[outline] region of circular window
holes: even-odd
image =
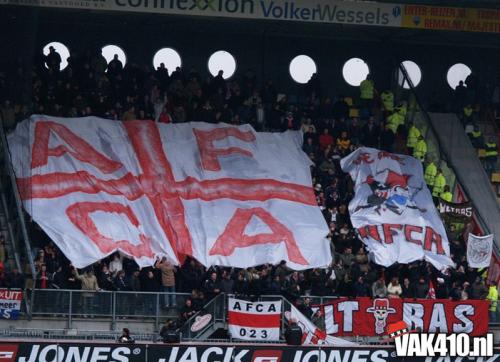
[[[50,54],[51,48],[53,48],[55,52],[59,54],[61,59],[60,67],[60,71],[66,68],[68,64],[68,63],[67,59],[70,57],[70,53],[68,48],[62,43],[58,42],[51,42],[47,44],[46,44],[43,49],[43,54],[46,56]],[[45,64],[46,68],[48,68],[47,64]]]
[[[101,49],[103,57],[105,58],[108,64],[112,61],[115,55],[117,55],[119,60],[122,64],[124,67],[126,64],[127,58],[125,53],[122,48],[116,45],[106,45]]]
[[[362,81],[366,79],[366,77],[369,73],[369,68],[366,62],[359,58],[351,58],[344,64],[342,72],[345,80],[349,85],[354,86],[359,86]]]
[[[235,73],[236,67],[236,60],[229,52],[222,50],[216,52],[211,55],[208,61],[208,67],[210,72],[213,76],[217,76],[220,71],[223,71],[222,75],[224,79],[228,79]]]
[[[177,51],[171,48],[162,48],[156,52],[153,58],[153,64],[155,69],[159,68],[162,62],[167,70],[168,70],[169,76],[177,67],[181,67],[182,64],[180,55]]]
[[[304,84],[308,82],[311,78],[313,74],[317,73],[317,68],[316,64],[312,58],[306,55],[298,55],[290,62],[289,69],[290,74],[294,81],[298,83]]]
[[[421,80],[422,75],[420,67],[414,62],[409,60],[405,60],[400,64],[405,68],[408,75],[414,87],[417,87]],[[399,85],[406,89],[410,89],[410,86],[407,81],[404,77],[402,72],[400,68],[398,68],[398,81]]]
[[[462,63],[458,63],[450,67],[447,73],[447,81],[449,86],[454,90],[461,80],[465,82],[466,78],[472,73],[472,70],[466,65]]]

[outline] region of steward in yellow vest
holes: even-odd
[[[491,174],[495,171],[496,167],[498,152],[497,145],[492,136],[486,144],[485,142],[485,151],[484,166],[485,170],[491,178]]]
[[[418,128],[412,123],[411,122],[410,127],[410,128],[408,132],[407,143],[408,153],[411,154],[413,153],[413,149],[417,143],[419,138],[421,134]]]
[[[427,145],[425,141],[422,136],[420,136],[414,148],[413,155],[416,158],[422,162],[424,161],[427,151]]]
[[[453,198],[453,194],[450,192],[450,188],[447,184],[444,188],[444,191],[441,193],[440,198],[448,202],[452,202]]]
[[[394,94],[389,90],[385,90],[380,95],[384,110],[388,112],[393,112],[394,108]]]
[[[482,133],[478,126],[474,126],[474,130],[471,132],[469,136],[471,140],[471,142],[474,148],[479,149],[483,148],[484,146],[484,141]]]
[[[406,118],[407,113],[408,109],[406,101],[401,101],[395,108],[395,112],[402,116],[404,118]]]
[[[363,100],[373,100],[374,96],[374,93],[375,89],[373,80],[371,80],[371,78],[370,74],[368,74],[365,80],[363,80],[360,84],[360,98]]]
[[[429,161],[431,162],[426,166],[424,176],[424,178],[427,184],[431,189],[434,184],[434,181],[437,174],[437,168],[433,161]]]
[[[497,148],[497,144],[494,142],[488,142],[486,143],[485,144],[485,157],[491,157],[496,159],[498,154]]]
[[[463,112],[464,116],[467,120],[469,118],[473,115],[474,110],[469,103],[468,105],[463,108]]]
[[[438,172],[434,182],[432,195],[434,198],[438,198],[444,190],[444,188],[446,185],[446,180],[440,169],[438,169]]]
[[[489,322],[496,322],[496,315],[498,300],[498,291],[496,286],[492,283],[491,283],[489,287],[489,291],[487,296],[486,298],[489,302],[490,303],[489,308]]]

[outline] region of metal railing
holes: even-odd
[[[189,341],[198,340],[202,337],[206,337],[207,331],[214,331],[218,327],[223,327],[227,321],[227,300],[231,297],[251,301],[271,301],[282,300],[281,329],[283,332],[287,323],[284,316],[284,312],[291,310],[291,304],[284,296],[280,295],[243,296],[219,294],[205,305],[204,308],[187,320],[179,330],[183,341]],[[198,319],[209,313],[212,319],[205,327],[200,330],[193,331],[191,328]],[[330,302],[339,298],[331,296],[303,296],[310,299],[312,304],[322,304]],[[238,340],[230,337],[229,340],[232,342],[238,342]],[[203,338],[204,341],[216,341],[211,339]]]
[[[183,305],[190,294],[182,293],[142,292],[69,290],[57,289],[36,289],[33,295],[32,316],[41,317],[51,317],[66,318],[70,329],[74,318],[92,318],[111,319],[112,327],[119,319],[138,319],[155,323],[155,330],[164,319],[178,315],[177,308]],[[172,295],[176,304],[167,307],[166,303]]]
[[[185,322],[179,329],[182,341],[190,341],[204,339],[203,336],[209,331],[226,322],[227,314],[226,295],[222,294],[221,293],[207,303],[204,307]],[[193,330],[193,325],[197,322],[199,318],[204,316],[209,314],[211,318],[209,323],[202,328]]]

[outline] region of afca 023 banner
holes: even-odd
[[[443,361],[443,358],[423,358],[419,357],[405,358],[397,357],[394,348],[377,346],[372,348],[366,347],[347,348],[337,347],[295,347],[279,345],[181,345],[147,344],[128,345],[110,344],[12,342],[0,342],[0,361],[5,362],[50,362],[54,361],[63,362],[91,362],[98,361],[121,362],[247,362],[339,362],[347,361],[368,362],[391,362],[395,361],[418,362],[434,362]],[[470,358],[466,359],[458,358],[456,362],[461,361],[494,362],[500,357],[500,351],[496,348],[494,356],[487,358]],[[445,361],[455,362],[455,358],[450,358]]]

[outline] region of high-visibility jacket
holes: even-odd
[[[385,110],[388,111],[392,112],[394,109],[394,94],[389,90],[384,90],[386,91],[382,92],[380,96]]]
[[[428,186],[432,186],[434,185],[434,181],[437,174],[437,168],[433,161],[432,162],[428,164],[425,170],[424,177],[425,180]]]
[[[394,112],[394,113],[387,117],[387,122],[389,129],[390,129],[395,133],[396,133],[399,126],[403,124],[404,124],[405,119],[406,118],[397,112]]]
[[[396,112],[401,115],[401,116],[405,118],[407,114],[407,106],[404,104],[400,104],[402,105],[398,105],[395,109],[395,113]]]
[[[483,279],[486,279],[488,275],[488,268],[481,268],[477,270],[478,276],[479,276]]]
[[[423,139],[418,141],[417,142],[414,148],[413,156],[423,162],[425,158],[425,156],[427,152],[427,147],[426,143]]]
[[[496,286],[493,285],[489,287],[489,291],[487,296],[486,299],[489,300],[490,304],[489,309],[491,312],[496,312],[497,308],[498,300],[498,291],[496,287]]]
[[[464,107],[463,110],[463,112],[466,117],[470,117],[473,113],[473,108],[469,107]]]
[[[497,148],[497,144],[495,143],[489,143],[489,142],[485,144],[485,156],[488,157],[496,157],[498,154]]]
[[[434,182],[432,196],[435,197],[439,197],[443,192],[444,188],[446,185],[446,180],[443,174],[441,173],[439,173],[436,177]]]
[[[481,137],[482,133],[481,131],[473,131],[471,134],[473,138],[477,138]]]
[[[372,80],[364,79],[360,84],[360,97],[361,99],[370,100],[374,98],[374,83]]]
[[[453,196],[451,192],[450,191],[446,191],[446,192],[441,193],[440,198],[444,200],[444,201],[451,202],[452,202]]]
[[[414,148],[416,144],[418,141],[418,139],[421,135],[419,129],[414,126],[412,126],[409,130],[408,134],[407,143],[407,147],[412,148]]]

